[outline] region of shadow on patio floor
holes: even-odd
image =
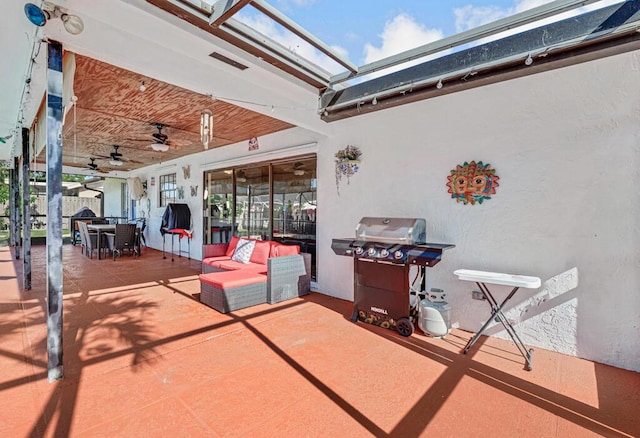
[[[47,378],[44,247],[33,247],[32,291],[21,291],[21,261],[12,264],[8,247],[0,248],[0,294],[0,367],[0,393],[6,409],[0,415],[0,432],[4,436],[274,436],[415,436],[437,434],[441,436],[639,436],[640,430],[636,409],[640,401],[640,374],[538,349],[535,354],[533,372],[524,371],[522,358],[511,342],[483,337],[466,356],[460,353],[470,334],[455,330],[442,340],[416,334],[406,339],[389,330],[348,321],[352,304],[317,293],[273,306],[267,304],[224,315],[198,303],[200,262],[187,259],[163,260],[161,252],[147,249],[140,258],[88,260],[77,247],[63,247],[64,267],[64,380],[49,384]]]

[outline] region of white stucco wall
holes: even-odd
[[[323,293],[350,300],[353,296],[353,262],[347,258],[334,255],[330,247],[331,238],[354,236],[354,227],[362,216],[424,217],[427,222],[427,241],[456,244],[437,266],[427,270],[427,288],[442,287],[452,308],[452,322],[467,330],[476,331],[489,314],[489,304],[471,299],[472,283],[457,280],[452,271],[463,268],[539,276],[544,283],[540,290],[521,289],[509,303],[518,307],[506,315],[519,322],[517,330],[525,343],[633,370],[640,371],[640,269],[640,198],[634,183],[640,178],[640,54],[634,52],[424,101],[334,123],[335,135],[319,145],[318,170],[318,234],[319,287]],[[451,169],[470,160],[489,162],[500,178],[496,196],[480,205],[461,205],[450,198],[445,185]],[[336,194],[332,154],[349,144],[359,145],[364,152],[360,171]],[[511,288],[498,286],[494,290],[499,302]],[[489,333],[507,337],[501,326],[490,329]]]

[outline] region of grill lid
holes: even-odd
[[[416,244],[421,244],[426,242],[426,223],[425,219],[415,218],[392,218],[370,217],[363,217],[358,224],[356,228],[356,239],[366,241],[373,241],[393,243]]]

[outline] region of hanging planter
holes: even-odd
[[[335,155],[335,165],[336,187],[339,196],[339,185],[343,177],[346,177],[348,185],[351,176],[358,172],[360,164],[360,160],[359,159],[362,154],[361,150],[356,146],[349,145],[344,149],[339,150]]]

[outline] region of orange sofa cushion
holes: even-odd
[[[270,254],[271,247],[271,243],[268,241],[256,240],[255,246],[252,254],[250,258],[250,262],[255,263],[266,265]]]
[[[286,245],[280,244],[275,247],[275,257],[294,255],[300,254],[300,247],[297,245]]]
[[[245,264],[244,263],[231,260],[227,261],[222,261],[216,262],[214,266],[224,270],[233,271],[242,270],[251,273],[256,272],[260,272],[267,273],[267,266],[262,264],[255,263],[251,263]]]
[[[204,274],[200,274],[199,277],[200,281],[208,284],[220,289],[228,289],[260,283],[267,283],[267,276],[260,274],[252,274],[244,270],[240,271],[236,270],[237,271],[232,271]]]
[[[230,261],[232,259],[228,256],[218,256],[214,257],[208,257],[203,259],[202,262],[204,264],[217,267],[220,262]]]
[[[230,257],[232,257],[239,241],[239,238],[236,236],[232,236],[226,251],[226,255]]]

